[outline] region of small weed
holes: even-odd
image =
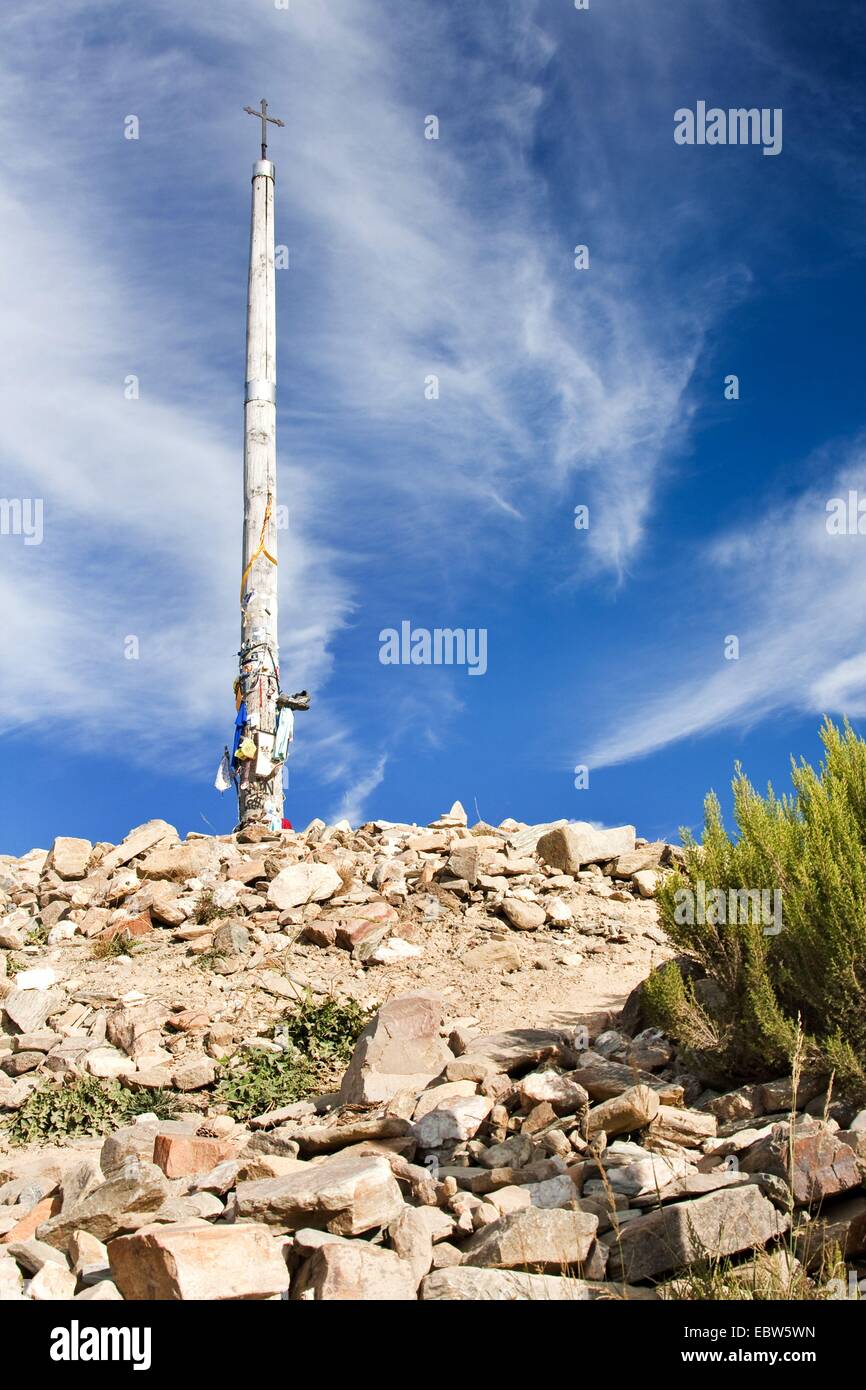
[[[274,1029],[274,1037],[284,1050],[277,1054],[258,1047],[242,1049],[223,1065],[223,1074],[216,1088],[213,1100],[225,1105],[234,1118],[243,1120],[323,1091],[333,1082],[348,1062],[360,1033],[373,1014],[352,1000],[338,1001],[331,996],[317,1003],[308,991],[300,1000],[297,1010]]]
[[[170,1118],[176,1107],[176,1098],[164,1091],[129,1091],[115,1082],[104,1082],[92,1077],[85,1077],[66,1083],[48,1083],[31,1092],[21,1107],[5,1122],[9,1142],[15,1145],[105,1134],[133,1121],[136,1115],[153,1112],[160,1118]]]
[[[278,1040],[283,1039],[312,1061],[329,1066],[344,1066],[348,1064],[359,1035],[376,1010],[365,1010],[353,999],[340,1001],[330,996],[316,1003],[308,990],[301,1000],[296,1011],[277,1027],[275,1035]]]
[[[200,891],[196,902],[195,921],[202,926],[226,917],[229,913],[228,909],[219,907],[214,900],[214,892],[212,888],[205,888]]]
[[[217,962],[225,959],[226,951],[216,948],[212,948],[196,957],[196,963],[199,968],[207,970],[212,969]]]
[[[306,1059],[285,1052],[274,1053],[255,1046],[238,1051],[224,1066],[224,1072],[215,1089],[213,1098],[216,1104],[225,1105],[230,1115],[237,1120],[244,1120],[305,1098],[319,1088],[319,1073]]]
[[[124,931],[114,931],[109,934],[102,934],[93,941],[92,953],[93,959],[102,960],[111,959],[126,955],[132,955],[139,947],[140,943]]]

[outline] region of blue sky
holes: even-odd
[[[651,838],[699,824],[706,789],[726,790],[737,758],[757,783],[786,784],[789,753],[816,755],[821,714],[866,715],[866,537],[827,535],[826,501],[866,485],[866,420],[862,385],[866,163],[863,84],[864,16],[835,0],[594,0],[581,12],[568,0],[288,0],[149,1],[139,6],[34,0],[2,18],[0,496],[44,500],[42,545],[0,535],[0,723],[3,745],[0,851],[20,853],[61,833],[117,840],[135,823],[160,815],[186,830],[232,829],[235,805],[211,786],[233,719],[241,513],[244,310],[250,168],[259,132],[242,108],[264,96],[287,124],[270,145],[277,170],[277,241],[290,247],[290,268],[277,273],[279,500],[290,508],[279,556],[283,685],[313,691],[314,709],[298,717],[286,812],[300,825],[316,815],[428,821],[458,799],[485,819],[630,821]],[[783,109],[783,151],[675,144],[673,112],[697,104]],[[406,620],[414,626],[487,629],[488,670],[380,664],[379,633]],[[573,528],[575,505],[590,506],[589,530]],[[589,788],[574,789],[574,765],[590,767]],[[723,398],[729,373],[740,377],[740,400]],[[575,244],[590,249],[589,269],[574,269]],[[140,378],[139,400],[123,398],[128,374]],[[740,660],[723,659],[729,634],[739,637]],[[124,139],[126,116],[139,117],[139,140]],[[423,138],[428,115],[439,117],[439,140]],[[424,399],[428,375],[439,376],[439,400]],[[139,660],[124,658],[127,636],[138,637]]]

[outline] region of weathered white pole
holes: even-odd
[[[258,823],[278,829],[282,821],[283,799],[281,768],[272,768],[270,759],[277,722],[279,682],[276,460],[276,369],[274,242],[274,164],[264,157],[253,165],[246,349],[246,379],[244,421],[244,513],[241,606],[240,694],[245,702],[246,722],[242,728],[241,752],[255,748],[254,756],[238,757],[239,825]]]

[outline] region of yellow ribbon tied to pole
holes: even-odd
[[[266,549],[266,537],[272,513],[272,495],[269,494],[267,502],[258,545],[243,573],[240,588],[240,599],[242,607],[246,581],[256,560],[263,554],[272,564],[277,565],[279,561]]]

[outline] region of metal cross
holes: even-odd
[[[261,141],[261,160],[267,160],[267,122],[283,128],[285,123],[280,119],[267,115],[268,105],[266,99],[261,99],[261,111],[246,105],[244,111],[260,119],[262,124]]]

